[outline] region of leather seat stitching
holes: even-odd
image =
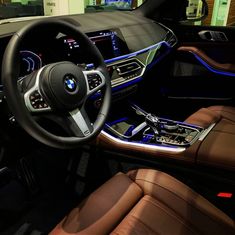
[[[176,219],[177,220],[191,231],[194,233],[198,234],[200,233],[196,231],[191,229],[192,228],[184,222],[187,220],[185,220],[175,212],[177,214],[174,214],[169,211],[168,211],[159,204],[157,203],[156,202],[158,202],[155,198],[155,202],[156,201],[155,203],[152,201],[146,198],[141,199],[143,200],[150,203],[154,206],[161,209],[162,210],[167,214],[172,217]],[[188,221],[190,224],[192,227],[192,224]],[[171,209],[172,211],[172,208],[168,208]]]
[[[160,235],[158,232],[154,231],[151,227],[146,224],[139,218],[132,214],[130,214],[128,215],[134,218],[139,221],[139,223],[143,224],[143,225],[153,232],[158,235],[159,234]]]
[[[169,189],[159,184],[151,182],[151,181],[144,180],[142,179],[136,179],[138,178],[134,179],[137,180],[147,182],[151,184],[153,184],[158,186],[168,191],[184,201],[188,204],[189,204],[194,208],[203,214],[207,217],[211,219],[211,220],[216,222],[222,225],[223,226],[225,226],[225,224],[221,222],[221,220],[217,218],[212,218],[205,212],[207,211],[203,211],[194,205],[191,200],[187,201],[182,197],[182,194],[181,196],[177,194]],[[196,196],[197,196],[192,190],[191,192]],[[233,230],[234,228],[234,222],[233,224]],[[227,225],[231,226],[230,224]]]

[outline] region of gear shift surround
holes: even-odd
[[[200,133],[202,130],[202,128],[189,125],[185,123],[182,123],[172,120],[161,118],[151,113],[146,113],[142,115],[146,116],[145,117],[145,121],[148,127],[144,133],[144,137],[146,134],[148,137],[152,135],[152,139],[155,139],[156,142],[159,143],[166,145],[187,146],[191,145],[197,138]]]

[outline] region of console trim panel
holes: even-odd
[[[132,142],[124,141],[115,137],[114,137],[103,130],[101,133],[102,134],[111,141],[123,145],[131,147],[140,147],[151,150],[154,150],[167,153],[178,154],[183,152],[187,149],[183,147],[171,146],[164,146],[156,144],[145,144],[134,142]]]
[[[214,127],[216,124],[217,123],[212,123],[214,124],[211,124],[208,128],[203,131],[198,140],[201,141],[203,141],[209,133]]]

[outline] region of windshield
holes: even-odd
[[[136,8],[140,6],[146,0],[65,0],[20,0],[0,0],[0,20],[3,19],[23,17],[34,16],[41,16],[45,15],[48,16],[59,15],[80,14],[96,12],[104,11],[127,10],[131,10]]]

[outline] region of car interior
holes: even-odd
[[[186,14],[188,0],[145,0],[142,5],[133,10],[125,9],[90,12],[79,14],[33,18],[0,23],[0,121],[0,234],[7,235],[58,235],[81,234],[93,235],[112,234],[116,235],[173,234],[177,235],[190,234],[235,234],[235,99],[234,95],[235,79],[235,27],[195,25],[196,20]],[[198,20],[204,20],[208,15],[208,3],[202,0],[202,12]]]

